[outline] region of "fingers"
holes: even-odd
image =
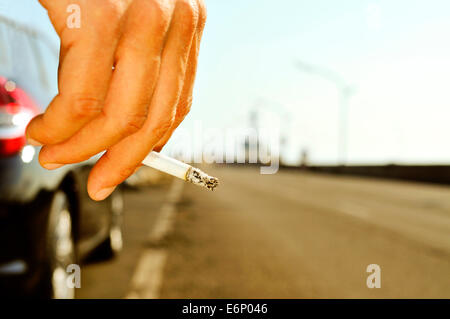
[[[192,94],[194,81],[195,77],[195,73],[197,62],[197,46],[194,41],[192,45],[186,72],[186,75],[182,92],[178,104],[176,108],[176,113],[173,124],[160,140],[157,143],[154,148],[154,150],[159,152],[168,141],[177,127],[180,125],[189,112],[192,104]]]
[[[113,191],[114,187],[130,176],[145,157],[172,126],[176,112],[176,108],[182,91],[191,44],[196,31],[198,16],[198,8],[196,4],[186,0],[177,2],[168,35],[166,45],[163,50],[160,71],[160,76],[149,107],[147,120],[139,131],[122,140],[108,150],[92,169],[88,182],[88,191],[91,197],[96,200],[101,200],[105,198]]]
[[[197,30],[192,43],[189,56],[183,88],[177,108],[175,119],[171,127],[155,146],[154,150],[159,152],[169,140],[175,130],[181,123],[190,111],[192,103],[193,90],[197,67],[200,42],[206,20],[206,10],[203,6],[199,6],[199,14]]]
[[[169,26],[172,7],[159,12],[150,7],[145,10],[141,7],[130,7],[130,13],[134,19],[128,24],[123,35],[123,39],[119,44],[117,51],[116,65],[103,110],[100,114],[87,124],[72,137],[61,144],[44,146],[40,154],[40,161],[43,166],[49,168],[57,167],[61,164],[74,163],[83,161],[115,144],[120,140],[138,131],[143,125],[147,117],[150,103],[159,74],[162,49]],[[144,27],[140,21],[149,21]]]
[[[67,29],[60,30],[61,44],[61,52],[59,74],[59,93],[50,104],[45,113],[32,120],[27,129],[27,137],[42,144],[54,144],[63,141],[71,136],[90,120],[101,112],[108,88],[111,76],[119,29],[98,23],[91,22],[84,25],[82,29]],[[114,20],[120,19],[120,14],[115,7],[103,6],[100,11],[94,14],[101,14],[104,19],[110,19],[112,26],[120,24]]]

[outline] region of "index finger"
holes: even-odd
[[[108,30],[98,25],[92,25],[85,23],[81,29],[65,29],[61,34],[61,59],[58,77],[59,93],[53,100],[45,112],[32,120],[27,129],[27,138],[36,141],[41,144],[55,144],[66,140],[94,117],[101,112],[111,76],[114,63],[114,55],[118,37],[115,30]],[[101,14],[112,15],[111,20],[118,13],[105,11]]]

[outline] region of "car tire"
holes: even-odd
[[[75,299],[75,286],[69,282],[72,273],[68,267],[76,263],[75,247],[71,207],[69,201],[68,197],[64,191],[59,190],[53,193],[48,210],[45,252],[46,254],[44,275],[42,279],[42,296],[46,298],[59,299]]]
[[[123,244],[122,233],[123,204],[123,194],[121,189],[117,188],[110,196],[107,200],[111,214],[111,220],[109,232],[108,236],[104,242],[100,244],[95,253],[95,257],[102,260],[105,260],[113,258],[119,254],[122,249]]]

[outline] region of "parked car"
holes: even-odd
[[[25,128],[32,117],[43,111],[57,92],[57,78],[58,50],[39,33],[0,16],[0,294],[8,296],[29,296],[63,298],[73,298],[76,290],[66,283],[70,273],[67,268],[71,264],[79,263],[94,252],[109,258],[121,250],[122,242],[121,228],[122,200],[120,189],[114,192],[110,198],[101,202],[96,202],[89,199],[86,189],[86,184],[91,162],[69,165],[53,171],[44,170],[38,163],[39,148],[26,144],[25,135]]]

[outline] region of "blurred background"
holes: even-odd
[[[179,182],[150,169],[139,169],[110,199],[100,204],[88,200],[84,184],[92,161],[48,172],[38,167],[36,148],[24,144],[22,133],[28,119],[42,111],[57,92],[58,39],[39,1],[23,0],[14,1],[0,0],[0,133],[1,147],[0,170],[0,238],[15,245],[0,248],[0,286],[3,294],[31,294],[39,297],[74,298],[450,298],[450,149],[445,144],[450,137],[448,79],[450,72],[449,1],[363,0],[330,1],[207,0],[208,19],[202,42],[192,111],[162,152],[195,164],[222,181],[214,194]],[[67,265],[80,264],[81,288],[69,287]],[[271,166],[273,174],[263,174],[262,168]]]

